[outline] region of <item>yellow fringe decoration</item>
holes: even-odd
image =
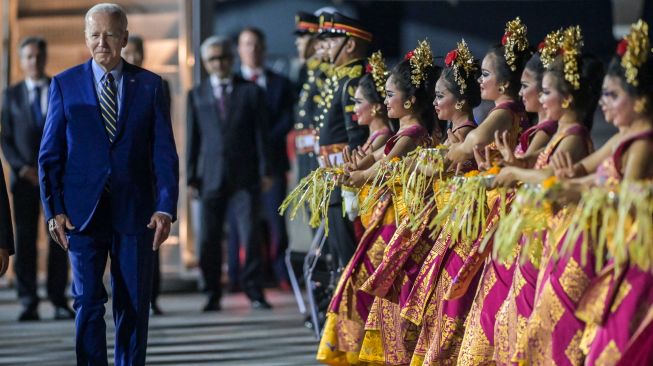
[[[634,265],[644,271],[653,272],[653,184],[649,181],[625,181],[610,190],[603,187],[593,188],[583,193],[581,200],[573,214],[572,221],[561,249],[561,255],[570,253],[581,235],[583,236],[581,244],[581,260],[584,265],[591,250],[594,255],[596,271],[602,269],[608,260],[613,259],[616,272],[621,271],[627,264]]]
[[[434,183],[437,179],[441,180],[444,169],[444,158],[447,152],[446,147],[427,148],[419,147],[408,154],[402,161],[400,175],[400,179],[402,190],[401,194],[406,208],[406,214],[412,224],[418,225],[426,207],[427,199],[428,194],[433,190]],[[425,169],[417,169],[422,166]],[[399,193],[395,191],[395,196]]]
[[[621,185],[618,198],[618,218],[614,236],[614,245],[611,251],[617,264],[625,263],[629,258],[631,264],[635,265],[644,271],[653,271],[653,184],[649,182],[634,182],[624,181]]]
[[[579,238],[582,236],[581,249],[581,264],[585,266],[590,249],[595,255],[596,269],[599,270],[603,268],[606,258],[605,254],[608,241],[612,242],[613,235],[618,218],[617,206],[618,191],[608,190],[604,187],[595,187],[582,193],[581,199],[573,214],[571,222],[562,246],[560,249],[562,255],[566,255],[572,253]]]
[[[464,177],[454,177],[449,180],[449,184],[442,184],[441,188],[445,190],[449,190],[451,194],[447,202],[430,223],[429,226],[432,238],[442,230],[446,235],[450,235],[453,241],[463,240],[466,241],[472,241],[476,240],[486,220],[487,209],[486,202],[486,190],[490,185],[492,177],[480,175],[478,171],[467,172]]]
[[[367,195],[364,200],[360,203],[359,210],[359,215],[363,215],[372,211],[386,187],[392,189],[394,185],[400,181],[399,176],[400,173],[401,159],[396,157],[388,161],[384,161],[380,162],[375,176],[369,184],[369,187]]]
[[[294,220],[298,210],[306,205],[310,208],[310,214],[309,225],[313,228],[317,228],[324,219],[325,223],[325,235],[328,236],[328,218],[327,214],[331,195],[333,191],[339,183],[340,179],[344,172],[341,168],[322,167],[315,170],[305,177],[300,182],[288,195],[284,200],[278,210],[280,215],[284,215],[285,211],[290,207],[290,219]]]
[[[552,214],[551,204],[546,199],[546,195],[551,187],[546,184],[540,185],[524,185],[517,190],[509,213],[501,217],[495,233],[492,251],[493,258],[504,264],[511,265],[518,253],[522,264],[529,258],[533,264],[538,265],[541,258],[543,239],[548,227],[548,221]],[[521,236],[525,237],[524,243],[520,243]]]

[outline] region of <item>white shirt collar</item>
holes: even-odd
[[[231,86],[231,85],[233,81],[232,75],[226,78],[220,78],[216,75],[211,73],[210,78],[210,82],[213,88],[217,88],[221,85],[227,84],[225,85]]]
[[[41,87],[45,86],[46,82],[47,79],[45,77],[35,80],[34,80],[30,78],[25,78],[25,82],[27,89],[31,91],[32,90],[36,87]]]
[[[256,68],[251,68],[245,65],[241,65],[241,73],[244,79],[248,80],[252,79],[251,78],[254,74],[258,75],[259,78],[266,76],[265,75],[264,69],[262,67]]]

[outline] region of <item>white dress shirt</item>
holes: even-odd
[[[256,84],[260,86],[261,88],[265,89],[267,84],[266,83],[265,70],[262,68],[258,68],[254,69],[244,65],[241,65],[241,74],[244,79],[251,81],[253,76],[257,74]]]
[[[48,90],[47,79],[43,78],[37,80],[33,80],[29,78],[25,78],[25,82],[28,92],[29,104],[32,105],[36,96],[36,88],[40,88],[40,104],[43,118],[45,118],[47,112],[48,94]]]

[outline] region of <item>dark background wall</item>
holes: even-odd
[[[486,1],[382,1],[274,0],[230,0],[225,1],[195,0],[203,2],[202,19],[202,39],[211,34],[231,35],[235,38],[242,27],[252,25],[261,28],[267,35],[269,67],[292,76],[294,58],[296,53],[292,33],[294,25],[294,15],[297,10],[312,12],[324,6],[333,6],[344,14],[355,17],[371,29],[375,36],[372,49],[381,49],[391,65],[414,47],[418,40],[428,38],[435,56],[444,56],[462,37],[467,41],[473,54],[480,59],[491,45],[499,42],[503,34],[505,22],[519,15],[528,28],[529,39],[534,48],[551,30],[570,25],[581,25],[585,41],[584,51],[595,55],[607,63],[613,53],[616,42],[613,36],[613,5],[611,0],[568,0],[546,1],[540,0]],[[614,130],[603,121],[598,112],[593,133],[596,142],[599,146]],[[643,11],[644,17],[653,18],[653,0],[645,0]]]
[[[311,12],[323,6],[333,6],[343,13],[358,18],[374,32],[373,49],[381,49],[388,57],[398,58],[413,47],[418,39],[429,38],[435,55],[443,55],[455,46],[455,42],[461,38],[466,38],[474,55],[481,57],[488,47],[501,39],[505,22],[519,15],[528,28],[529,38],[535,46],[552,29],[570,25],[579,24],[585,33],[585,50],[601,56],[609,56],[612,52],[614,41],[612,35],[612,6],[610,0],[524,1],[460,1],[455,4],[444,1],[344,1],[338,2],[319,0],[240,0],[213,2],[213,32],[235,36],[244,25],[254,25],[265,31],[268,37],[269,56],[274,59],[294,55],[293,37],[294,13],[300,10]]]

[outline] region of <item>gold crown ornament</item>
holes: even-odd
[[[544,68],[549,68],[555,59],[556,56],[560,53],[563,35],[562,29],[558,29],[546,35],[545,39],[539,44],[538,49],[540,53],[540,59]]]
[[[517,58],[515,54],[517,52],[523,52],[527,50],[529,46],[527,38],[527,27],[522,23],[520,18],[518,16],[513,20],[507,22],[501,43],[504,48],[504,56],[507,64],[513,72],[517,70],[516,60]]]
[[[366,71],[371,74],[377,91],[384,99],[386,96],[385,84],[388,77],[388,73],[386,67],[381,51],[380,50],[373,53],[368,59],[368,63]]]
[[[419,87],[426,78],[426,68],[433,65],[433,57],[429,43],[425,40],[418,42],[418,46],[414,50],[407,53],[404,59],[409,60],[411,68],[411,82],[415,87]]]
[[[572,26],[565,29],[562,37],[561,50],[564,67],[564,79],[571,84],[575,91],[580,88],[580,70],[579,61],[581,57],[581,50],[583,46],[583,39],[581,29],[579,26]]]
[[[448,53],[445,58],[445,66],[453,69],[455,83],[457,83],[461,94],[464,94],[467,87],[466,79],[477,70],[477,66],[474,62],[474,58],[467,45],[464,39],[457,43],[457,48]]]
[[[621,65],[625,71],[626,81],[631,85],[635,87],[639,85],[638,75],[639,69],[646,61],[649,56],[649,52],[653,52],[653,49],[650,49],[650,41],[648,35],[648,25],[645,21],[641,20],[631,25],[630,31],[619,43],[617,47],[617,53],[621,60]]]

